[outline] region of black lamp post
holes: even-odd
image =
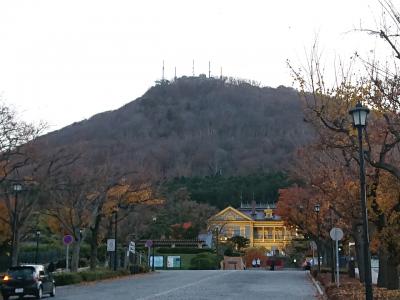
[[[38,262],[38,258],[39,246],[39,240],[41,232],[38,229],[36,232],[36,245],[35,260],[35,264],[39,263]]]
[[[364,258],[365,276],[365,280],[366,300],[373,300],[372,280],[371,271],[371,262],[369,246],[368,216],[367,212],[366,203],[366,194],[365,171],[364,160],[363,145],[362,138],[363,130],[366,126],[367,116],[369,112],[368,108],[362,106],[361,103],[357,103],[356,107],[350,110],[349,113],[353,119],[353,125],[357,128],[358,134],[359,153],[360,169],[360,195],[361,205],[363,224],[363,246]]]
[[[154,263],[155,247],[155,243],[153,238],[152,249],[152,270],[154,273],[155,269]],[[157,217],[153,217],[152,219],[154,224],[156,223],[157,219]]]
[[[320,267],[320,225],[319,218],[320,206],[321,205],[317,204],[315,205],[314,206],[314,211],[316,212],[317,216],[317,246],[318,264],[318,272],[319,274],[321,270]]]
[[[217,226],[215,227],[216,239],[216,253],[218,256],[219,246],[219,231],[221,229]]]
[[[118,221],[118,207],[114,210],[115,218],[115,234],[114,238],[115,240],[114,263],[114,271],[118,270],[117,269],[117,237]]]
[[[16,250],[15,248],[17,237],[16,230],[17,232],[17,228],[18,210],[17,212],[18,206],[18,193],[22,191],[22,185],[18,183],[14,183],[13,186],[13,190],[15,194],[15,199],[13,215],[12,234],[11,257],[10,255],[10,266],[14,265],[13,264],[13,258],[15,255]]]

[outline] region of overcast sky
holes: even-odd
[[[0,86],[1,99],[16,109],[24,120],[31,121],[45,120],[50,126],[49,130],[55,130],[103,111],[115,109],[141,96],[162,75],[162,61],[165,60],[165,74],[167,79],[173,77],[176,66],[178,76],[192,75],[192,60],[195,60],[195,74],[208,73],[208,61],[211,61],[211,74],[219,77],[221,66],[223,75],[256,80],[267,86],[292,85],[292,80],[286,64],[288,58],[295,66],[305,62],[305,52],[309,51],[316,36],[329,66],[336,55],[346,60],[355,51],[366,53],[376,47],[377,39],[360,32],[348,32],[355,28],[364,27],[374,28],[381,11],[378,0],[284,0],[274,1],[196,0],[148,0],[144,1],[126,0],[70,0],[66,1],[50,0],[1,0],[0,5]]]

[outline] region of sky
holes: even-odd
[[[173,78],[175,67],[178,76],[191,75],[194,60],[194,74],[208,74],[208,65],[210,60],[212,76],[219,76],[222,68],[222,75],[255,80],[266,86],[276,87],[280,85],[292,86],[293,81],[286,63],[287,59],[295,66],[300,66],[306,62],[306,57],[316,39],[329,70],[337,56],[346,61],[354,52],[367,53],[377,47],[378,39],[353,29],[360,28],[376,28],[381,11],[378,0],[281,0],[277,1],[257,0],[240,1],[236,0],[148,0],[144,1],[126,0],[25,0],[1,0],[0,5],[0,99],[18,112],[21,119],[30,122],[44,121],[48,123],[48,131],[56,130],[74,122],[89,118],[96,113],[116,109],[140,96],[161,78],[163,60],[165,65],[165,79]]]

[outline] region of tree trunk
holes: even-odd
[[[388,277],[388,273],[387,275],[388,267],[388,254],[386,250],[383,246],[380,246],[380,248],[378,252],[379,264],[379,270],[378,279],[377,283],[378,287],[387,287],[388,281],[387,283]]]
[[[77,272],[78,270],[79,264],[80,248],[81,244],[81,240],[79,239],[77,239],[72,245],[72,249],[71,266],[71,272]]]
[[[386,288],[390,290],[394,290],[399,289],[399,276],[398,265],[399,264],[395,263],[396,259],[390,255],[388,256],[387,267],[387,273],[386,271],[387,279],[387,283]]]
[[[97,265],[98,247],[98,237],[100,224],[102,219],[102,215],[97,215],[95,221],[94,227],[90,227],[91,233],[91,240],[90,245],[91,249],[90,256],[90,268],[91,270],[95,270]]]
[[[362,233],[361,226],[360,228],[359,226],[355,232],[355,245],[357,264],[359,272],[359,278],[360,282],[364,282],[365,280],[365,276],[364,259],[363,246]]]

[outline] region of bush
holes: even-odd
[[[145,265],[147,266],[139,265],[133,265],[129,268],[130,274],[146,273],[150,271],[150,270],[149,266]]]
[[[232,256],[233,253],[233,249],[231,248],[227,248],[226,250],[225,248],[224,255],[227,256]]]
[[[109,270],[103,269],[105,270],[88,271],[84,271],[79,273],[82,278],[82,281],[87,281],[85,282],[92,281],[101,280],[115,277],[128,275],[130,274],[128,270],[123,269],[115,271]]]
[[[190,269],[201,270],[209,270],[218,269],[219,267],[219,260],[217,256],[213,254],[209,253],[201,253],[192,258],[190,262]]]
[[[62,273],[58,273],[54,274],[54,278],[57,286],[67,285],[74,284],[82,282],[87,282],[112,278],[116,277],[129,275],[130,273],[128,270],[122,269],[115,271],[104,269],[93,271],[85,271],[77,273],[72,273],[68,272]]]
[[[54,274],[54,277],[56,285],[59,286],[74,284],[78,283],[82,281],[82,278],[80,274],[78,273],[71,273],[67,272],[65,273],[60,273]]]

